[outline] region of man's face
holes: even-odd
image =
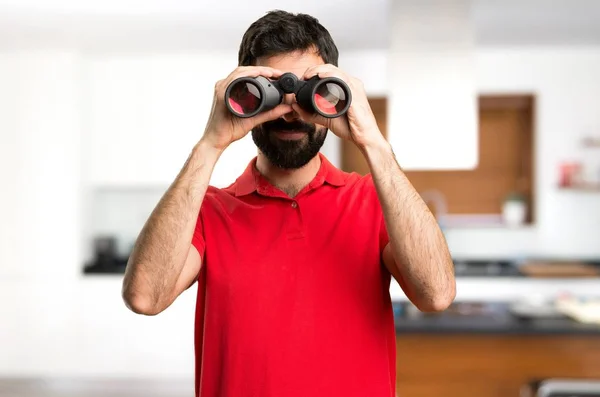
[[[317,155],[324,143],[327,133],[327,127],[308,123],[300,119],[296,112],[291,112],[278,119],[256,126],[252,131],[252,139],[259,149],[273,165],[285,169],[296,169],[304,166]],[[321,57],[313,51],[301,51],[271,57],[258,59],[257,66],[266,66],[277,69],[283,72],[291,72],[301,78],[306,70],[310,67],[324,63]],[[295,99],[293,94],[286,94],[284,100],[288,103],[293,103]]]

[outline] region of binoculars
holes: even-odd
[[[245,118],[253,117],[261,112],[267,111],[282,103],[284,94],[294,94],[297,102],[301,108],[310,113],[317,113],[326,118],[333,118],[341,116],[347,112],[351,102],[351,93],[347,84],[339,78],[332,77],[322,78],[316,76],[306,81],[298,79],[294,73],[285,73],[274,81],[261,76],[255,77],[243,77],[236,79],[229,84],[225,93],[225,102],[230,112],[238,117]]]

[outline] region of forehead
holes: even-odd
[[[296,51],[269,57],[258,58],[256,65],[259,66],[265,66],[277,69],[283,72],[291,72],[301,77],[307,69],[313,66],[324,64],[323,60],[316,51],[310,50],[306,50],[304,51]]]

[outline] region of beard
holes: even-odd
[[[267,158],[271,164],[282,169],[297,169],[302,167],[317,155],[324,143],[328,132],[327,128],[313,124],[306,123],[300,120],[295,120],[291,122],[287,122],[281,118],[276,120],[270,121],[257,126],[252,131],[252,138],[257,147]],[[280,131],[283,132],[303,132],[307,134],[300,139],[281,139],[275,134]]]

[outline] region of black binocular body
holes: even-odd
[[[282,103],[285,94],[294,94],[297,102],[301,108],[310,113],[317,113],[327,118],[333,118],[341,116],[347,112],[351,102],[351,93],[347,84],[341,79],[334,77],[320,78],[316,76],[305,81],[299,79],[294,73],[285,73],[274,81],[261,76],[255,77],[243,77],[236,79],[229,84],[225,93],[225,102],[230,112],[239,117],[248,118],[271,109]]]

